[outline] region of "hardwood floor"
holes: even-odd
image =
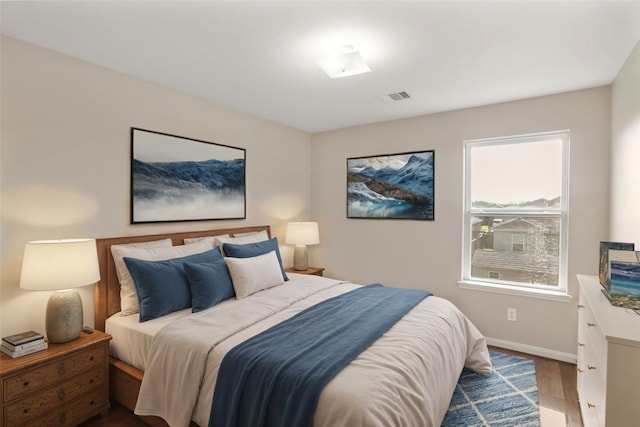
[[[541,427],[582,427],[583,425],[579,406],[576,382],[577,378],[576,365],[519,352],[490,346],[490,349],[504,353],[510,354],[534,360],[537,380]]]
[[[531,359],[535,361],[540,409],[541,427],[583,427],[578,401],[576,383],[576,365],[495,347],[489,347],[493,350]],[[107,417],[96,417],[82,424],[81,427],[148,427],[145,423],[133,415],[133,413],[120,405],[113,403]]]
[[[79,425],[79,427],[149,427],[147,424],[137,417],[130,411],[121,405],[112,402],[112,404],[109,413],[106,417],[95,417]]]

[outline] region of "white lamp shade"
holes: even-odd
[[[96,283],[100,278],[95,239],[71,239],[67,240],[30,241],[25,246],[20,282],[20,288],[28,290],[59,290],[86,286]]]
[[[286,239],[286,244],[303,245],[311,245],[319,243],[319,239],[318,222],[289,222],[287,226]]]

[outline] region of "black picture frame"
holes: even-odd
[[[347,210],[347,218],[360,219],[382,219],[435,220],[435,150],[425,150],[399,153],[347,158],[346,206]]]
[[[131,132],[130,224],[165,222],[246,219],[246,149],[165,133],[132,127]]]

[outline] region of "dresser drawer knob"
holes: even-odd
[[[591,370],[596,370],[596,366],[590,365],[588,365],[588,369]]]
[[[588,409],[589,408],[595,408],[596,406],[596,405],[590,402],[587,402]]]
[[[578,341],[578,346],[581,347],[587,346],[586,345],[586,344],[579,342]]]
[[[25,387],[25,388],[29,386],[30,385],[30,381],[26,380],[28,381],[24,381],[23,383],[23,387]]]
[[[587,326],[589,327],[593,327],[597,326],[595,323],[587,322]]]
[[[59,365],[59,366],[57,371],[59,375],[64,375],[65,371],[66,373],[66,369],[64,365],[64,364]]]
[[[90,406],[93,406],[95,402],[96,401],[92,400],[90,402]]]
[[[29,412],[29,408],[24,408],[22,412],[24,414],[28,414]]]
[[[60,412],[59,417],[60,424],[62,424],[66,423],[67,420],[66,413],[61,413]]]
[[[89,384],[92,384],[96,381],[94,379],[90,379],[89,382]]]
[[[584,372],[581,368],[577,367],[577,372],[579,373],[583,373]]]
[[[585,306],[581,304],[579,304],[576,306],[580,309],[586,308],[585,307]]]
[[[58,396],[59,400],[64,400],[65,396],[65,392],[64,389],[60,389],[58,393]]]
[[[94,360],[94,356],[90,356],[89,360],[92,361]]]

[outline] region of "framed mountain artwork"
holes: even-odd
[[[131,127],[131,223],[139,223],[228,219],[246,219],[245,165],[246,157],[245,149]]]
[[[372,156],[347,158],[347,218],[429,220],[434,220],[434,150]]]

